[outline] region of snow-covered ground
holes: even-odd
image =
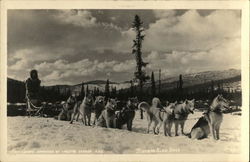
[[[194,140],[190,139],[186,136],[168,137],[164,137],[162,127],[159,135],[153,135],[152,130],[149,135],[146,133],[147,123],[146,119],[141,120],[139,117],[139,112],[137,112],[134,122],[132,132],[127,131],[125,126],[123,130],[113,129],[109,129],[105,128],[84,126],[81,122],[77,122],[70,124],[66,121],[59,121],[51,118],[27,117],[8,117],[8,153],[18,153],[16,152],[28,153],[33,152],[40,153],[116,153],[120,154],[125,153],[200,153],[240,153],[240,141],[241,137],[240,130],[241,116],[226,114],[225,113],[223,122],[221,126],[220,137],[222,138],[218,141],[214,141],[211,137],[201,140]],[[195,114],[189,115],[189,119],[186,123],[184,132],[189,133],[192,127],[198,119],[194,120],[194,119],[202,115],[201,112],[195,112]],[[172,129],[172,134],[174,134],[174,126]]]

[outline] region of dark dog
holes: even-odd
[[[130,132],[132,130],[132,126],[133,120],[135,116],[135,109],[136,109],[138,105],[138,101],[137,97],[134,98],[129,98],[125,107],[120,111],[119,110],[117,114],[116,115],[116,120],[115,118],[116,122],[114,123],[117,123],[116,128],[121,129],[124,124],[127,124],[127,128]]]
[[[76,97],[74,96],[70,96],[67,101],[62,103],[62,107],[61,111],[58,116],[55,116],[54,119],[63,120],[69,121],[71,120],[71,116],[73,112],[73,107],[74,109],[75,105],[77,105]]]
[[[107,102],[106,107],[105,105],[105,110],[103,110],[97,121],[97,126],[105,127],[110,128],[115,128],[117,124],[115,122],[115,112],[117,107],[117,103],[116,99],[109,99]]]

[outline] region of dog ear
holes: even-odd
[[[166,101],[166,106],[168,106],[170,104],[169,101]]]
[[[220,100],[222,96],[220,93],[217,97],[217,99],[219,99]]]

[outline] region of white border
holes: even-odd
[[[1,94],[0,99],[1,127],[1,137],[0,141],[1,149],[0,160],[3,161],[66,161],[70,160],[75,161],[118,161],[194,161],[248,161],[249,149],[248,145],[249,143],[249,2],[247,1],[168,1],[112,1],[56,1],[2,1],[1,6],[1,57],[0,90]],[[40,155],[8,155],[6,150],[7,144],[7,119],[6,115],[7,91],[6,87],[7,79],[7,13],[7,9],[72,9],[70,8],[79,9],[240,9],[242,10],[241,41],[242,39],[241,47],[242,83],[243,103],[242,127],[241,132],[242,140],[242,154],[168,154],[164,155],[160,154],[144,155],[135,154],[125,155],[110,155],[106,154],[102,155],[91,155],[67,154],[53,155],[55,154]]]

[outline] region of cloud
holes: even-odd
[[[155,17],[158,18],[166,18],[175,16],[176,12],[175,10],[154,10]]]
[[[205,51],[172,51],[172,53],[163,53],[161,54],[155,51],[151,52],[145,59],[145,61],[149,62],[147,69],[148,72],[153,71],[158,71],[158,69],[162,69],[163,76],[166,77],[171,75],[175,75],[189,73],[193,73],[202,71],[213,70],[223,70],[227,69],[232,68],[240,69],[241,63],[240,65],[241,60],[240,53],[240,38],[234,39],[226,39],[219,45],[215,48],[211,50]]]
[[[42,79],[43,83],[44,84],[48,85],[49,84],[61,83],[63,84],[65,82],[70,83],[73,81],[77,83],[79,82],[97,79],[106,79],[106,78],[116,74],[117,73],[130,73],[132,68],[134,68],[134,65],[133,60],[129,60],[124,62],[112,61],[105,61],[101,62],[97,60],[92,61],[88,59],[84,59],[71,63],[70,63],[66,60],[58,60],[54,62],[43,62],[34,66],[35,69],[37,69]],[[125,75],[120,77],[121,80],[125,79],[126,80],[127,75]]]
[[[135,10],[131,11],[123,10],[88,10],[46,10],[12,10],[8,12],[8,75],[22,80],[28,76],[30,69],[35,68],[39,69],[39,76],[44,80],[43,83],[50,84],[69,84],[78,83],[84,80],[106,79],[108,77],[114,81],[122,81],[132,79],[135,66],[134,56],[132,54],[132,41],[136,36],[134,31],[130,28],[135,14],[138,13],[144,23],[146,37],[142,45],[142,51],[144,59],[150,63],[146,68],[148,72],[155,71],[161,68],[164,76],[206,70],[216,70],[233,67],[240,68],[240,64],[241,18],[239,10],[211,10],[207,11],[187,10]]]
[[[49,60],[52,60],[57,58],[60,56],[52,55],[51,53],[49,54],[44,54],[40,49],[36,48],[33,49],[24,49],[16,51],[14,54],[8,55],[9,67],[7,67],[11,70],[15,70],[26,69],[31,70],[27,68],[29,68],[37,62]]]
[[[220,10],[212,12],[209,16],[202,16],[195,10],[190,10],[179,16],[173,16],[173,14],[168,14],[168,16],[162,18],[151,24],[149,28],[146,32],[145,42],[144,44],[145,50],[165,51],[180,50],[186,51],[205,50],[216,47],[215,46],[225,38],[231,38],[240,37],[240,18],[238,15],[238,11]]]
[[[83,10],[60,10],[55,16],[55,18],[59,21],[63,23],[76,25],[77,26],[86,27],[90,27],[96,24],[96,18],[92,16],[92,15],[89,11]]]
[[[127,61],[116,64],[113,66],[113,70],[116,72],[129,72],[131,73],[135,68],[135,60],[125,60]]]

